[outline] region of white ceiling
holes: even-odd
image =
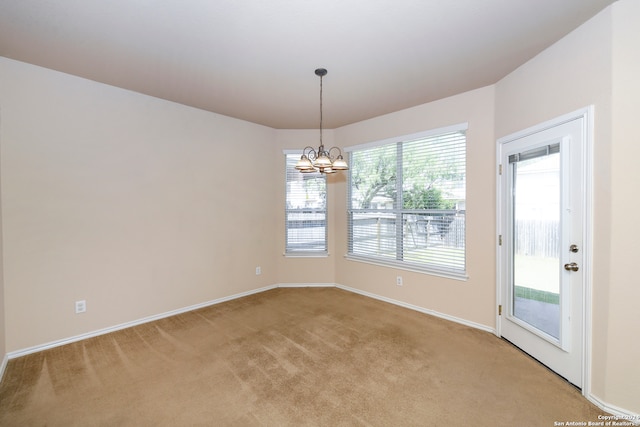
[[[317,67],[329,69],[323,80],[324,127],[333,128],[493,84],[616,0],[203,0],[0,0],[0,55],[210,111],[281,129],[317,128],[319,124],[319,78],[313,73]]]

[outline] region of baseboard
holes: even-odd
[[[403,302],[378,295],[347,286],[336,284],[336,287],[344,290],[390,303],[396,305],[447,320],[495,334],[496,330],[488,326],[473,322],[467,320]],[[634,425],[640,426],[640,415],[616,406],[609,404],[590,394],[584,396],[590,401],[605,412],[611,414],[612,418],[603,421],[619,421],[625,421],[630,422]]]
[[[592,394],[590,394],[585,396],[586,398],[605,412],[610,413],[612,418],[603,419],[600,421],[605,421],[605,423],[614,421],[619,422],[629,422],[636,426],[640,426],[640,415],[626,410],[617,406],[608,404]],[[607,417],[607,415],[603,415],[603,417]],[[620,425],[625,425],[623,424],[617,424]]]
[[[97,330],[90,332],[8,353],[5,357],[5,361],[30,354],[113,332],[179,314],[262,292],[276,288],[315,287],[336,287],[351,292],[431,315],[478,329],[490,332],[495,334],[495,329],[473,322],[453,316],[378,295],[335,283],[280,283],[257,289],[197,304],[139,319],[114,326]],[[3,362],[3,368],[7,364]]]
[[[457,323],[494,334],[496,333],[495,328],[484,325],[464,319],[442,313],[422,307],[410,304],[402,301],[396,300],[368,292],[342,285],[336,284],[338,288],[365,296],[376,299],[396,305],[416,311],[437,317]]]
[[[282,283],[275,286],[282,288],[292,288],[313,287],[336,287],[336,283]]]
[[[6,367],[8,363],[9,357],[8,359],[8,354],[5,354],[3,358],[2,363],[0,366],[0,383],[1,383],[4,376],[4,374]]]
[[[281,283],[233,295],[147,317],[87,333],[8,353],[4,357],[0,366],[0,383],[2,380],[9,360],[30,354],[120,330],[194,310],[218,304],[251,295],[277,288],[328,287],[335,287],[347,291],[389,303],[467,326],[494,334],[496,330],[488,326],[411,304],[354,288],[334,283]],[[636,414],[605,402],[591,394],[584,396],[590,401],[601,409],[615,417],[608,421],[628,421],[636,425],[640,425],[640,414]]]
[[[496,332],[494,328],[474,322],[421,307],[368,292],[335,283],[283,283],[276,286],[283,288],[308,287],[335,287],[347,291],[369,297],[416,311],[468,326],[495,334]]]
[[[64,345],[113,332],[146,323],[198,309],[240,298],[273,289],[278,287],[278,284],[265,287],[205,302],[155,315],[150,316],[102,329],[39,345],[8,353],[4,359],[12,359]]]

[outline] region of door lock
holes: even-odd
[[[579,270],[577,263],[573,262],[565,264],[564,265],[564,269],[568,271],[573,271],[575,272]]]
[[[579,250],[577,245],[573,244],[571,244],[569,250],[573,253],[577,253]]]

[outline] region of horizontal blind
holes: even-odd
[[[560,153],[560,143],[556,143],[536,148],[525,152],[513,154],[508,157],[509,164],[518,162],[546,156],[556,153]]]
[[[286,254],[294,254],[327,253],[326,200],[326,176],[318,172],[310,173],[302,173],[294,168],[301,154],[286,154],[286,205],[285,212]]]
[[[352,151],[350,156],[351,164],[349,186],[349,229],[348,233],[349,255],[380,260],[386,263],[408,265],[428,271],[449,272],[456,275],[464,273],[466,264],[465,258],[466,143],[465,128],[436,135],[431,135]]]

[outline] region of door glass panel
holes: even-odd
[[[517,318],[559,340],[560,322],[560,260],[559,256],[560,236],[560,153],[555,150],[538,151],[527,155],[510,158],[513,179],[512,206],[513,245],[512,274],[512,315]]]

